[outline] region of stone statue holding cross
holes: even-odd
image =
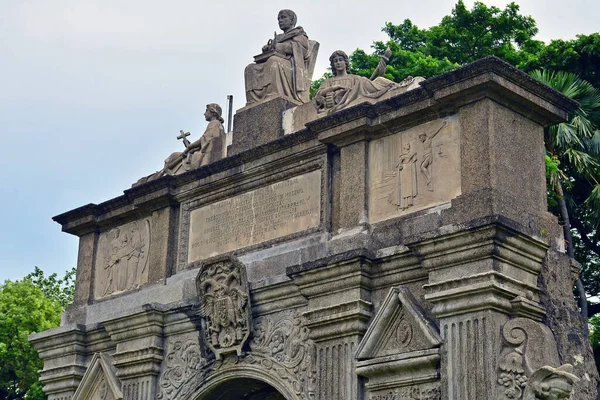
[[[207,105],[204,117],[209,123],[204,133],[198,140],[191,142],[186,138],[191,134],[182,130],[176,139],[182,139],[185,149],[183,152],[174,152],[165,160],[163,169],[147,177],[140,179],[134,186],[156,179],[166,175],[177,175],[193,169],[201,167],[225,157],[226,136],[223,127],[222,108],[217,104],[211,103]]]

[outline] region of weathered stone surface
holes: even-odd
[[[433,121],[402,132],[371,141],[369,147],[369,221],[373,223],[448,202],[461,194],[461,164],[459,139],[460,135],[457,115],[443,120]]]
[[[415,78],[409,77],[398,84],[383,77],[391,52],[388,47],[370,79],[357,75],[349,74],[350,64],[348,56],[344,51],[338,50],[332,53],[329,59],[333,77],[324,80],[314,95],[313,100],[319,114],[330,114],[363,102],[376,102],[393,94],[397,95],[412,89],[419,88],[418,83],[425,79],[421,77]]]
[[[121,383],[116,374],[112,360],[109,356],[103,353],[95,353],[90,362],[87,370],[77,390],[73,396],[73,400],[118,400],[123,399],[123,394],[121,390]]]
[[[553,332],[557,342],[558,352],[563,363],[573,364],[573,373],[581,380],[575,385],[576,391],[582,398],[593,398],[597,386],[596,377],[597,371],[594,364],[585,361],[593,358],[593,353],[584,324],[575,301],[571,295],[576,277],[579,269],[566,255],[553,247],[547,254],[544,261],[539,281],[541,291],[540,300],[546,312],[545,322]]]
[[[315,171],[277,183],[190,211],[188,263],[200,260],[243,247],[270,240],[318,226],[320,222],[320,207],[321,171]]]
[[[297,106],[297,103],[283,97],[276,97],[264,102],[238,110],[234,116],[234,123],[232,143],[228,148],[227,155],[234,155],[261,145],[279,139],[284,136],[284,131],[283,112],[288,109]]]
[[[184,174],[166,176],[124,191],[124,195],[98,205],[88,205],[56,217],[64,231],[81,236],[76,303],[65,314],[63,327],[31,337],[45,364],[41,377],[52,400],[73,396],[95,352],[102,352],[111,356],[124,398],[181,400],[204,398],[265,398],[349,400],[370,399],[536,399],[553,395],[586,400],[596,399],[597,376],[587,338],[580,325],[571,289],[576,268],[560,252],[561,235],[555,220],[546,215],[542,127],[562,120],[576,104],[493,57],[420,83],[420,88],[376,102],[357,104],[308,123],[303,127],[284,125],[283,98],[246,108],[248,125],[235,125],[239,133],[236,154]],[[96,299],[103,239],[112,230],[142,221],[150,221],[148,279],[141,287]],[[219,307],[204,300],[203,314],[195,280],[203,264],[219,263],[211,255],[224,252],[220,257],[236,256],[247,272],[231,279],[229,272],[213,280],[247,290],[247,304],[235,302],[244,296],[217,296]],[[217,357],[208,344],[212,334],[237,328],[236,310],[247,312],[248,336]],[[240,207],[223,207],[221,225],[194,216],[211,211],[234,202],[263,208],[246,221]],[[306,220],[277,217],[280,196],[285,206],[300,200],[310,205]],[[191,224],[196,236],[207,240],[190,259]],[[387,173],[395,176],[385,198],[376,190]],[[395,287],[405,287],[413,296],[400,296]],[[293,111],[296,117],[306,110],[306,103]],[[233,232],[252,231],[244,240]],[[205,246],[220,241],[220,248]],[[399,178],[404,169],[413,173]]]
[[[138,288],[148,281],[148,270],[150,242],[150,220],[139,220],[112,229],[99,235],[96,255],[95,298],[98,299],[118,293]]]

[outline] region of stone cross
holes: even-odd
[[[186,137],[191,135],[191,133],[189,132],[185,132],[182,130],[180,130],[180,134],[177,137],[178,141],[180,139],[184,139],[185,142],[186,138]]]

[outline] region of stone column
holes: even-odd
[[[153,306],[147,305],[145,311],[136,314],[108,321],[103,324],[111,337],[112,341],[116,343],[116,351],[113,356],[115,366],[117,370],[117,375],[121,380],[124,400],[152,400],[156,398],[157,392],[157,378],[163,358],[163,312]]]
[[[369,259],[363,256],[349,254],[347,260],[316,266],[300,266],[289,271],[288,274],[299,288],[301,293],[308,298],[309,311],[305,313],[310,331],[310,338],[315,341],[317,348],[317,371],[319,378],[318,400],[356,400],[361,399],[362,386],[356,373],[356,363],[355,356],[356,348],[366,331],[372,315],[372,307],[370,296],[371,281],[370,277],[371,263]]]
[[[71,400],[86,370],[86,335],[83,325],[68,325],[53,330],[30,335],[29,340],[37,351],[44,362],[44,367],[41,373],[40,380],[44,385],[44,391],[48,396],[48,400]]]
[[[340,190],[339,203],[335,206],[339,207],[339,232],[358,227],[365,228],[368,222],[367,197],[367,173],[368,151],[368,142],[363,140],[341,147],[340,152],[340,160],[341,164],[339,180],[340,180]]]
[[[539,305],[537,282],[547,247],[544,243],[521,233],[503,224],[501,219],[491,222],[484,220],[465,229],[461,227],[455,231],[408,245],[421,258],[423,267],[429,271],[429,283],[425,287],[428,293],[425,298],[433,304],[433,313],[439,320],[442,340],[442,387],[443,399],[462,400],[495,399],[499,388],[497,383],[500,352],[502,347],[502,327],[512,317],[523,317],[541,321],[544,311]]]

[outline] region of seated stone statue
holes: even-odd
[[[218,104],[211,103],[206,106],[206,110],[204,114],[205,118],[209,123],[204,133],[198,140],[191,142],[185,137],[191,134],[181,131],[177,139],[183,139],[185,150],[182,152],[177,152],[173,153],[165,160],[163,169],[147,177],[141,178],[134,186],[159,178],[166,175],[177,175],[187,171],[201,167],[223,158],[225,151],[226,141],[226,137],[223,126],[222,109]]]
[[[302,27],[295,27],[297,20],[296,14],[291,10],[281,10],[278,15],[279,28],[283,30],[283,34],[276,34],[262,49],[262,54],[255,56],[255,63],[248,65],[245,70],[245,80],[247,105],[264,101],[275,97],[286,96],[301,103],[309,102],[309,93],[311,74],[309,66],[311,58],[309,39]]]
[[[356,75],[348,74],[350,64],[349,59],[346,53],[340,50],[333,52],[329,59],[330,61],[333,77],[325,80],[320,86],[313,99],[319,113],[332,113],[365,101],[380,99],[389,92],[396,89],[404,88],[405,91],[415,88],[424,79],[420,77],[415,78],[409,77],[399,83],[394,82],[381,76],[385,73],[385,68],[391,52],[386,48],[386,52],[380,61],[378,66],[370,79]]]

